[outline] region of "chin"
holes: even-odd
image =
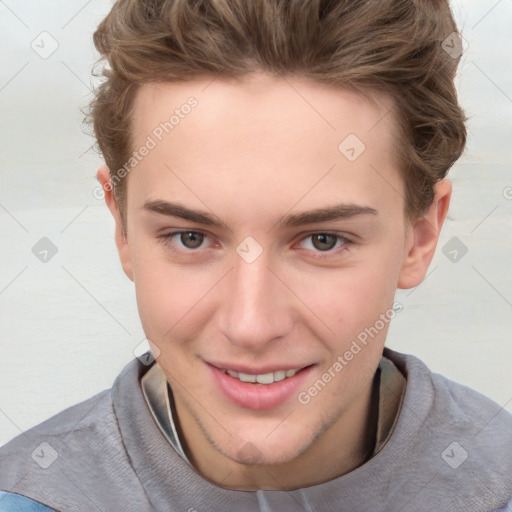
[[[270,466],[284,464],[289,462],[295,459],[309,447],[312,441],[290,439],[290,437],[280,438],[276,436],[272,443],[267,437],[262,437],[251,441],[246,439],[233,443],[229,446],[225,446],[220,451],[227,457],[235,462],[245,466]]]

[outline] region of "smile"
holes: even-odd
[[[207,364],[214,388],[218,390],[223,397],[233,404],[246,409],[261,410],[269,410],[279,406],[290,400],[305,386],[306,381],[316,365],[312,364],[308,366],[257,373],[251,373],[239,372]]]
[[[273,384],[272,383],[281,381],[287,378],[293,377],[301,368],[295,368],[297,369],[282,370],[278,370],[278,371],[260,374],[250,374],[246,373],[236,372],[232,370],[220,369],[223,371],[233,377],[238,379],[243,382],[248,383]]]

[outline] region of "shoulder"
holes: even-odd
[[[16,437],[0,448],[0,475],[2,475],[6,461],[28,454],[30,458],[38,456],[38,443],[44,443],[51,448],[52,444],[61,444],[64,440],[72,444],[81,437],[86,437],[91,440],[111,430],[115,425],[110,389],[102,392],[80,403],[68,408],[21,434]]]
[[[84,510],[92,505],[86,501],[89,496],[97,495],[107,502],[114,488],[130,484],[136,493],[138,482],[130,463],[119,428],[115,405],[115,393],[128,386],[133,386],[138,377],[138,360],[132,360],[124,369],[112,387],[80,403],[68,408],[18,436],[0,448],[0,489],[19,494],[50,504],[57,509],[74,510]],[[75,499],[77,504],[70,504]]]
[[[30,496],[40,496],[35,489],[42,484],[51,489],[57,480],[62,480],[61,472],[68,473],[70,468],[86,467],[97,458],[98,453],[105,448],[105,444],[111,444],[116,426],[110,391],[106,390],[57,414],[14,438],[0,449],[0,489]]]
[[[385,355],[392,360],[407,379],[406,389],[396,427],[396,435],[392,446],[395,451],[404,450],[408,456],[402,461],[404,473],[414,474],[418,480],[425,480],[421,495],[432,499],[440,489],[451,496],[450,506],[455,510],[482,510],[486,506],[486,510],[497,510],[512,498],[512,416],[505,408],[478,392],[432,371],[418,358],[386,349]]]
[[[83,443],[86,438],[88,448],[94,449],[96,442],[105,441],[109,435],[118,433],[114,400],[115,393],[127,386],[137,385],[140,370],[138,360],[134,359],[128,363],[117,377],[112,388],[107,389],[89,398],[62,411],[18,436],[0,448],[0,459],[25,452],[28,448],[32,447],[34,442],[43,440],[49,442],[59,440],[65,441],[66,446],[70,447],[77,443]]]
[[[409,400],[421,398],[422,402],[428,407],[429,420],[447,428],[452,428],[458,431],[468,428],[476,433],[483,432],[494,433],[501,432],[512,442],[512,415],[502,406],[477,391],[459,383],[453,381],[440,374],[431,371],[426,364],[416,357],[411,355],[399,353],[386,348],[386,354],[402,372],[406,376]]]

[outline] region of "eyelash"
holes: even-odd
[[[319,259],[325,259],[341,253],[351,248],[356,243],[343,235],[326,231],[319,231],[317,232],[311,233],[301,239],[300,242],[301,242],[316,235],[328,235],[336,237],[336,243],[343,242],[342,246],[336,249],[334,248],[327,251],[312,251],[317,254],[312,257]],[[206,239],[208,235],[202,231],[190,230],[179,230],[166,233],[158,237],[165,246],[174,252],[182,254],[193,255],[193,253],[199,252],[200,247],[196,249],[176,249],[172,241],[173,238],[185,233],[191,233],[203,235]]]

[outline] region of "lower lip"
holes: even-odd
[[[209,364],[208,365],[214,380],[220,391],[233,403],[238,406],[255,410],[267,410],[272,409],[280,405],[287,400],[299,390],[310,373],[314,365],[309,366],[299,371],[293,376],[271,384],[249,383],[243,382],[236,378]]]

